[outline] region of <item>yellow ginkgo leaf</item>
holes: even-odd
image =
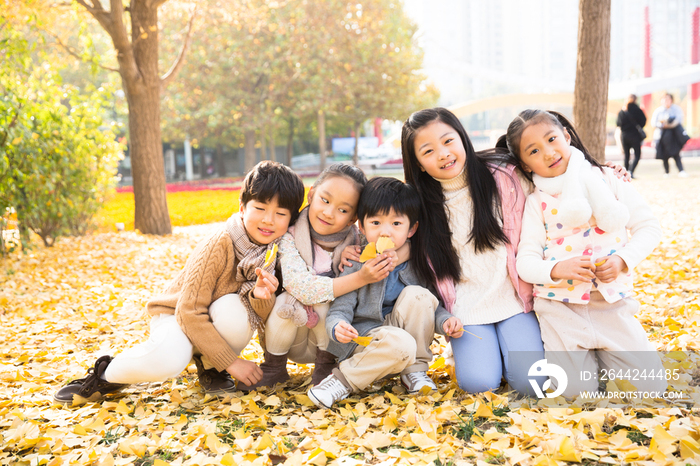
[[[361,346],[368,346],[371,341],[372,341],[372,337],[366,336],[360,336],[353,339],[354,342]]]
[[[393,241],[388,237],[382,236],[377,240],[376,245],[376,251],[380,254],[384,252],[385,250],[393,248],[395,245]]]
[[[445,366],[446,362],[444,357],[440,356],[441,357],[436,358],[428,368],[432,370],[439,369]]]
[[[368,260],[375,258],[377,254],[377,250],[374,242],[372,242],[368,244],[367,245],[362,252],[360,258],[360,262],[363,263],[367,261]]]
[[[263,268],[265,268],[274,263],[274,262],[276,258],[278,248],[276,243],[272,244],[272,248],[267,250],[265,257],[265,262],[264,260]]]
[[[603,259],[599,261],[594,264],[596,267],[599,266],[603,265],[607,260],[608,259]]]

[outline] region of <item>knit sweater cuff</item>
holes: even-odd
[[[237,358],[238,360],[238,355],[229,347],[225,347],[215,355],[207,355],[210,361],[214,366],[217,371],[225,371]]]
[[[270,299],[258,299],[254,297],[252,291],[248,295],[251,306],[256,314],[261,317],[263,321],[266,321],[273,308],[275,302],[275,298],[274,294]]]

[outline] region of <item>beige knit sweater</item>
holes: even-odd
[[[236,268],[238,263],[231,238],[228,232],[221,230],[200,242],[188,259],[185,266],[163,292],[149,301],[146,308],[150,315],[167,314],[176,315],[178,323],[192,343],[214,366],[217,370],[222,371],[231,365],[238,357],[214,327],[209,314],[209,305],[219,298],[227,294],[236,293],[242,284],[236,281]],[[254,298],[251,291],[249,298],[252,308],[260,315],[267,315],[271,312],[275,299],[261,300]]]
[[[459,176],[450,180],[440,180],[446,200],[445,204],[448,211],[450,228],[452,233],[452,243],[459,257],[459,262],[462,269],[462,280],[455,284],[456,301],[452,311],[464,325],[481,325],[499,322],[524,311],[507,272],[507,253],[505,245],[500,245],[492,250],[476,253],[469,238],[472,228],[474,209],[468,187],[463,176]]]

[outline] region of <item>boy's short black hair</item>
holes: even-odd
[[[256,165],[246,176],[241,187],[240,196],[240,205],[245,206],[249,201],[254,200],[267,203],[277,195],[280,207],[288,209],[291,214],[290,225],[294,224],[298,217],[301,206],[304,200],[304,186],[300,177],[290,168],[280,163],[271,161],[262,161]]]
[[[365,218],[377,215],[384,215],[389,213],[392,209],[398,214],[407,216],[411,227],[419,220],[421,205],[420,197],[415,187],[405,183],[395,178],[385,177],[376,177],[369,180],[361,194],[358,207],[358,219],[363,226]]]

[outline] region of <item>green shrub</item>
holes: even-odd
[[[37,64],[30,58],[28,46],[9,28],[0,29],[4,36],[0,41],[0,59],[12,55],[14,60],[2,60],[0,67],[0,114],[6,116],[0,118],[0,213],[14,207],[24,245],[28,229],[41,236],[45,245],[51,246],[58,236],[84,234],[91,226],[90,220],[97,211],[115,180],[116,166],[122,153],[110,127],[106,125],[103,116],[110,105],[111,94],[105,89],[88,89],[82,92],[73,87],[62,85],[58,72],[48,63]],[[24,59],[16,58],[24,53]]]

